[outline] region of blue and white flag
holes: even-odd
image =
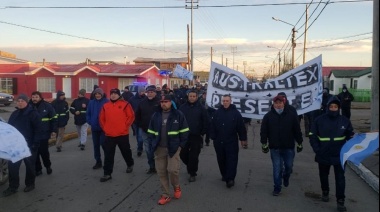
[[[375,151],[379,148],[379,134],[378,132],[375,132],[371,133],[363,133],[355,135],[355,136],[344,144],[341,150],[340,154],[341,164],[344,170],[344,165],[347,160],[352,162],[356,165],[359,166],[360,162],[369,156]]]
[[[24,158],[31,156],[30,150],[24,137],[17,129],[10,125],[4,122],[0,121],[0,158],[12,161],[14,163]]]
[[[189,80],[193,80],[193,73],[187,70],[178,64],[177,65],[174,71],[173,75],[179,78]]]

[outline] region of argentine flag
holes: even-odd
[[[355,135],[355,136],[344,144],[341,150],[340,155],[341,164],[344,170],[344,165],[347,160],[348,160],[352,162],[357,166],[359,166],[360,162],[370,155],[379,148],[379,135],[378,131],[373,133],[363,133]]]

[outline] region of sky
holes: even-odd
[[[278,69],[278,54],[281,54],[281,67],[284,62],[290,65],[292,56],[291,45],[291,36],[292,28],[296,29],[295,38],[294,60],[295,65],[303,64],[304,41],[306,17],[305,12],[308,4],[308,21],[306,35],[305,62],[322,54],[323,66],[358,66],[371,67],[372,60],[373,1],[365,0],[228,0],[193,0],[195,9],[191,10],[191,0],[109,0],[68,0],[62,1],[40,0],[0,0],[0,50],[16,54],[18,58],[34,62],[40,62],[44,59],[49,62],[57,62],[61,64],[75,64],[83,62],[88,58],[92,60],[111,61],[122,63],[131,62],[138,57],[153,58],[169,58],[188,57],[188,42],[193,48],[194,71],[209,71],[211,60],[239,71],[259,76],[274,68]],[[189,34],[194,36],[188,40]]]

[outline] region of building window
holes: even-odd
[[[118,81],[119,81],[118,84],[119,89],[124,90],[125,86],[127,86],[132,85],[135,79],[133,78],[119,78]]]
[[[80,78],[79,81],[79,89],[85,89],[86,91],[86,93],[92,93],[93,89],[94,89],[94,85],[99,85],[98,83],[98,79],[96,78]]]
[[[358,81],[359,80],[354,80],[353,83],[353,88],[356,89],[357,89]]]
[[[11,78],[0,78],[0,92],[4,93],[13,94],[14,94],[13,91],[13,79]]]
[[[334,80],[330,80],[329,88],[332,92],[334,89]]]
[[[41,77],[39,78],[37,78],[37,90],[41,92],[54,92],[56,91],[55,86],[55,78]]]

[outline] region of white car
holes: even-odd
[[[12,103],[13,103],[14,99],[14,96],[6,93],[0,93],[0,104],[5,104],[3,105],[8,106]]]

